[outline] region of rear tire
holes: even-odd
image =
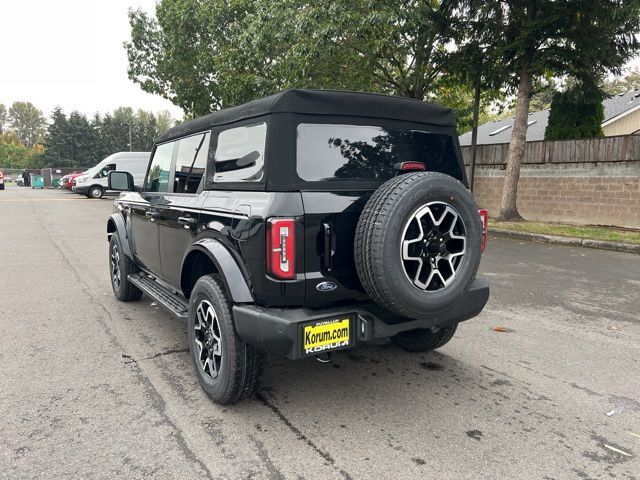
[[[239,401],[253,396],[259,388],[263,376],[264,358],[263,353],[250,346],[237,335],[232,315],[231,305],[219,280],[214,275],[205,275],[197,281],[190,296],[188,319],[188,342],[194,368],[200,384],[205,393],[217,404],[233,404]]]
[[[135,265],[125,256],[117,233],[112,233],[109,245],[109,255],[110,277],[113,291],[116,298],[121,301],[125,302],[134,301],[140,299],[143,292],[131,283],[128,278],[128,275],[137,272]]]
[[[89,190],[87,194],[88,197],[98,199],[102,198],[104,194],[104,190],[99,186],[94,186],[89,189]]]
[[[402,349],[412,352],[425,352],[437,349],[443,346],[451,340],[455,333],[457,328],[457,324],[451,326],[442,328],[435,332],[428,330],[416,330],[403,332],[391,337],[391,341]]]

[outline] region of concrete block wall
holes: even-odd
[[[518,188],[518,210],[525,219],[530,220],[583,224],[604,225],[640,228],[640,161],[615,162],[523,165]],[[481,165],[476,167],[476,176],[474,194],[479,205],[488,209],[490,217],[498,215],[504,177],[504,165]]]

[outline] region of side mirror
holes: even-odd
[[[108,174],[108,190],[119,191],[134,191],[134,182],[132,174],[128,172],[120,171],[110,171]]]

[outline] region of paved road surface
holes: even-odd
[[[453,341],[436,354],[408,354],[384,342],[334,356],[334,362],[269,360],[264,386],[257,398],[227,409],[211,403],[199,389],[186,349],[186,329],[145,298],[127,305],[113,299],[107,274],[106,218],[112,209],[110,200],[90,200],[70,193],[10,187],[0,195],[0,478],[292,478],[576,479],[599,478],[633,479],[640,476],[640,257],[628,254],[492,239],[481,268],[493,283],[490,303],[481,317],[463,324]],[[496,333],[491,326],[506,326],[508,333]]]

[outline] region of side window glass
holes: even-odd
[[[214,182],[220,183],[225,182],[257,182],[262,180],[264,176],[264,156],[267,127],[265,123],[251,125],[233,128],[223,131],[219,134],[215,156],[215,169]]]
[[[150,166],[146,183],[146,190],[152,192],[169,192],[169,180],[172,155],[175,142],[170,142],[157,146]]]
[[[115,171],[116,169],[116,165],[115,163],[113,164],[108,164],[103,167],[94,177],[95,178],[105,178],[107,177],[109,172],[111,171]]]
[[[178,140],[173,192],[178,193],[196,193],[201,180],[204,174],[207,161],[210,133],[198,134]]]

